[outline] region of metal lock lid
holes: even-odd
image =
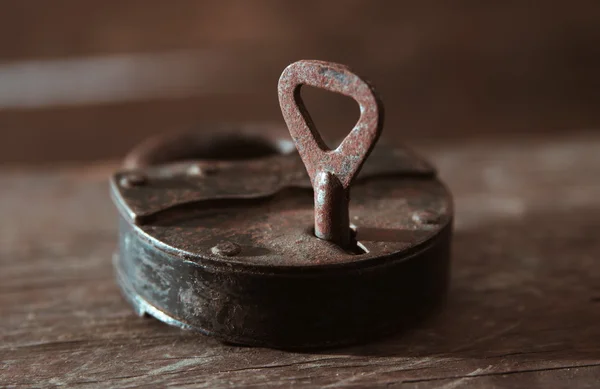
[[[119,284],[136,310],[183,328],[194,329],[229,342],[283,348],[310,348],[356,343],[396,331],[411,324],[441,304],[447,291],[453,210],[451,196],[428,163],[407,150],[383,146],[374,147],[383,127],[383,106],[372,86],[345,66],[321,61],[300,61],[287,66],[279,81],[279,98],[282,112],[296,148],[278,131],[254,128],[221,131],[218,135],[180,134],[151,140],[134,150],[126,160],[125,168],[112,176],[111,192],[120,214],[120,249],[114,260]],[[314,86],[354,98],[360,106],[360,119],[338,148],[330,150],[317,131],[300,97],[301,85]]]

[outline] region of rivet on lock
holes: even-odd
[[[414,324],[442,304],[448,287],[449,261],[453,211],[451,195],[428,163],[402,147],[375,146],[383,127],[383,106],[372,86],[345,66],[321,61],[300,61],[287,66],[279,81],[279,101],[293,143],[280,130],[263,127],[223,128],[218,131],[176,134],[151,139],[130,152],[122,169],[111,178],[112,197],[120,213],[120,248],[114,260],[119,286],[139,314],[149,314],[169,324],[198,331],[230,343],[285,348],[315,348],[357,343],[390,334]],[[336,149],[331,150],[322,139],[303,104],[299,91],[304,84],[349,96],[358,102],[361,116],[353,129]]]

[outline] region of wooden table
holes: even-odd
[[[339,387],[472,388],[507,387],[546,388],[600,388],[600,134],[586,133],[562,138],[498,140],[423,145],[418,149],[439,165],[441,175],[454,192],[457,211],[451,292],[445,310],[416,329],[373,344],[313,353],[295,353],[265,349],[228,346],[201,335],[172,328],[151,319],[138,318],[121,297],[112,277],[111,256],[116,244],[116,214],[108,197],[107,176],[116,164],[29,170],[4,168],[0,174],[0,386],[33,387],[71,386],[86,387],[288,387]]]

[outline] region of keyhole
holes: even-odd
[[[358,104],[354,99],[340,94],[327,91],[323,89],[304,85],[301,90],[301,96],[304,104],[322,138],[330,149],[336,149],[345,137],[356,124],[360,115],[360,110]]]

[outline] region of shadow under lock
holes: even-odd
[[[279,98],[283,115],[294,143],[281,130],[262,127],[223,128],[209,135],[198,133],[173,134],[147,140],[129,154],[123,168],[111,178],[111,192],[119,213],[120,248],[114,259],[117,278],[125,296],[140,315],[147,314],[169,324],[198,331],[230,343],[292,349],[329,347],[362,342],[398,331],[440,306],[447,292],[453,209],[450,193],[427,162],[403,148],[374,147],[383,126],[383,106],[370,84],[343,65],[317,61],[300,61],[287,66],[279,81]],[[299,91],[304,84],[352,97],[360,105],[360,119],[337,149],[331,151],[322,140],[304,106]]]

